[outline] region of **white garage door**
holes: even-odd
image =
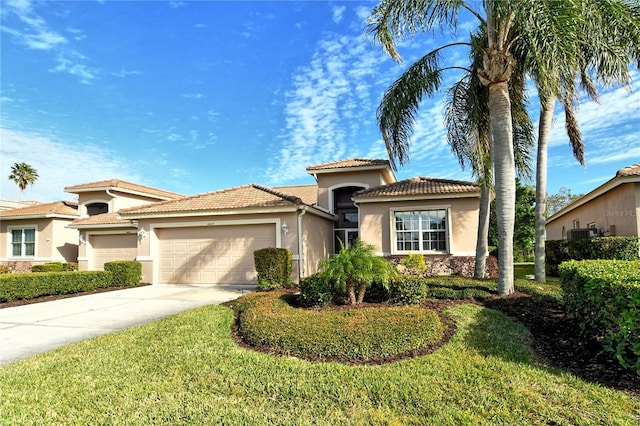
[[[93,250],[93,264],[92,266],[94,270],[103,270],[104,263],[119,260],[135,260],[137,253],[137,234],[131,234],[107,235],[93,235],[90,240]]]
[[[260,224],[256,225],[246,225],[203,227],[189,227],[158,230],[159,252],[159,283],[177,283],[240,284],[257,283],[257,277],[254,265],[253,252],[261,248],[275,247],[275,224]]]

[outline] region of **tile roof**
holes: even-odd
[[[313,205],[317,203],[318,193],[318,186],[315,184],[310,184],[308,185],[285,186],[279,187],[270,187],[275,191],[300,198],[302,202],[308,205]]]
[[[75,193],[97,190],[102,190],[106,188],[111,189],[117,189],[150,195],[164,198],[175,199],[184,197],[184,195],[179,194],[159,189],[137,184],[117,179],[109,179],[111,180],[106,180],[64,187],[64,192]]]
[[[350,168],[362,167],[383,166],[391,167],[388,160],[377,159],[373,159],[351,158],[352,159],[341,160],[322,164],[314,165],[308,167],[305,169],[309,172],[327,170],[331,169]]]
[[[304,204],[300,198],[294,195],[288,195],[279,191],[255,184],[251,184],[243,186],[230,188],[208,193],[185,197],[181,199],[161,202],[120,210],[120,215],[126,215],[164,213],[195,212],[272,207],[290,206]]]
[[[353,196],[357,198],[405,196],[418,195],[454,194],[467,193],[475,193],[479,191],[479,187],[475,183],[471,182],[425,177],[416,177],[397,182],[387,185],[374,187],[358,191]]]
[[[37,204],[30,206],[3,211],[0,211],[0,218],[5,218],[29,216],[39,217],[62,216],[79,216],[77,209],[78,203],[66,201],[57,201],[57,202]]]
[[[71,225],[73,227],[82,227],[92,225],[130,225],[136,227],[128,220],[119,218],[119,214],[115,212],[110,213],[106,213],[78,219],[74,220]]]
[[[640,176],[640,163],[638,163],[621,169],[617,171],[616,176],[616,177],[623,176]]]

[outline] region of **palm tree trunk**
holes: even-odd
[[[497,291],[501,295],[508,295],[514,292],[513,247],[513,239],[515,215],[515,165],[512,138],[513,133],[510,101],[508,85],[507,81],[498,81],[489,85],[489,101],[491,116],[491,126],[493,138],[492,142],[493,146],[492,153],[494,168],[496,199],[496,211],[498,230],[499,248],[500,252],[498,265],[499,270]]]
[[[361,283],[359,286],[358,292],[357,301],[358,304],[363,303],[366,290],[366,285],[365,283]]]
[[[547,175],[547,151],[549,135],[552,123],[555,104],[555,97],[549,96],[546,100],[542,102],[540,115],[537,154],[536,179],[535,232],[535,280],[538,282],[546,282],[545,261],[545,229],[546,209]]]
[[[474,278],[484,278],[486,269],[486,260],[488,253],[488,240],[490,201],[490,187],[488,183],[481,183],[481,193],[479,211],[479,218],[477,238],[474,274]]]
[[[354,282],[352,280],[348,280],[347,283],[347,288],[349,299],[350,304],[352,305],[356,304],[357,299],[356,298]]]

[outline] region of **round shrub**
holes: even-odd
[[[315,274],[304,278],[300,281],[299,288],[300,292],[299,297],[299,302],[302,307],[323,307],[332,303],[334,296],[334,287],[330,281],[318,274]]]

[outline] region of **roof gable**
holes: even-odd
[[[288,195],[279,191],[256,184],[250,184],[243,186],[230,188],[169,201],[160,202],[138,207],[123,209],[119,213],[124,216],[132,216],[144,214],[189,213],[258,208],[269,208],[300,205],[305,203],[296,195]]]
[[[640,163],[636,163],[636,164],[629,166],[628,166],[617,171],[616,175],[617,177],[624,176],[640,176]]]
[[[390,164],[388,160],[376,159],[353,158],[309,166],[306,170],[311,173],[323,173],[339,171],[346,171],[343,169],[359,169],[363,168],[372,169],[376,169],[391,168]]]
[[[318,192],[318,186],[315,184],[310,184],[308,185],[282,186],[278,187],[272,187],[272,189],[280,193],[300,198],[304,204],[311,205],[317,204]]]
[[[68,201],[56,201],[56,202],[37,204],[30,206],[3,211],[0,211],[0,218],[7,220],[8,219],[16,219],[25,217],[40,218],[56,217],[67,218],[74,218],[79,216],[77,203]]]
[[[77,194],[83,192],[110,190],[116,190],[122,192],[141,195],[164,200],[171,200],[185,197],[183,195],[159,189],[137,184],[117,179],[109,179],[111,180],[106,180],[64,187],[65,192]]]
[[[354,194],[354,198],[361,199],[387,197],[435,196],[444,196],[466,194],[473,194],[475,197],[479,192],[479,188],[477,184],[472,182],[444,179],[425,177],[415,177],[386,185],[374,187],[358,191]]]

